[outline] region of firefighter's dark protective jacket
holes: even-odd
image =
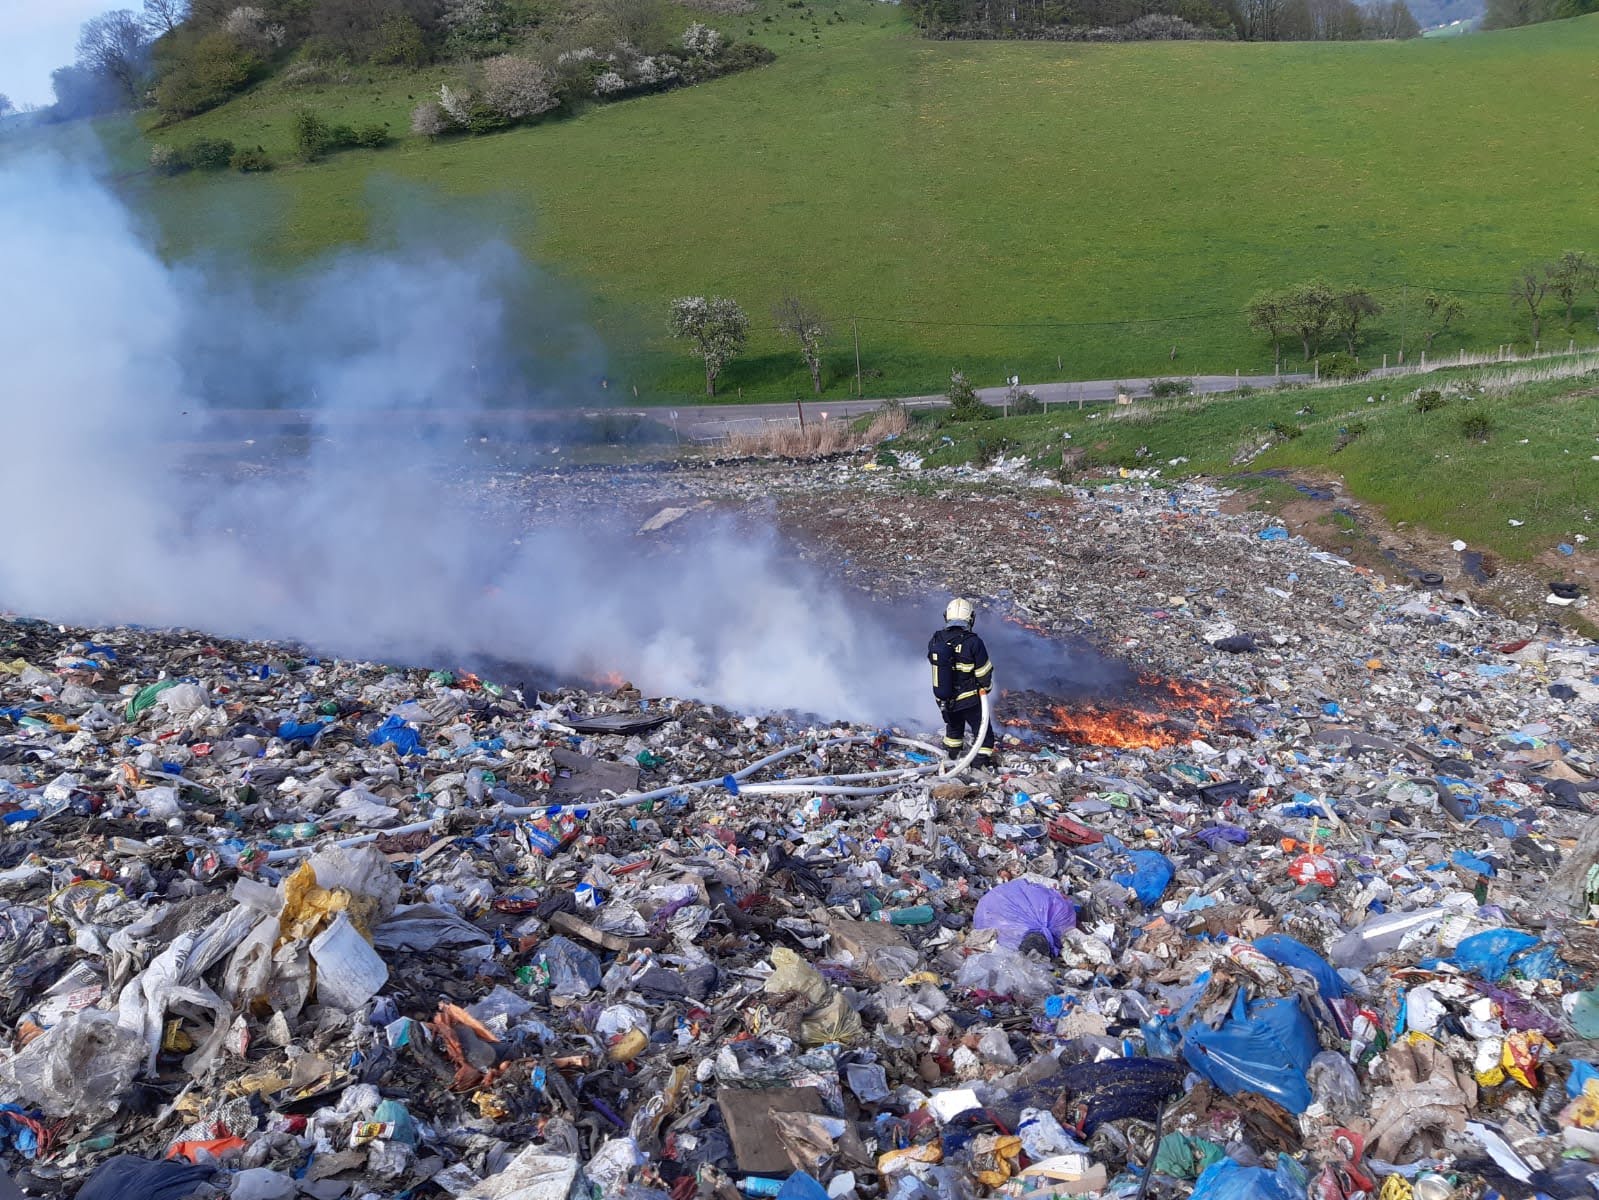
[[[942,709],[963,709],[979,702],[979,692],[992,687],[992,665],[982,639],[963,625],[953,625],[937,631],[929,641],[928,655],[932,670],[933,694]]]

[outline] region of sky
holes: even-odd
[[[138,11],[140,5],[133,0],[0,0],[0,91],[20,107],[26,103],[47,104],[54,100],[50,85],[50,72],[72,61],[79,28],[89,16],[121,6]]]

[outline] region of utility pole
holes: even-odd
[[[1398,362],[1403,365],[1405,359],[1405,345],[1408,302],[1408,284],[1402,284],[1401,325],[1401,329]]]
[[[852,316],[852,328],[854,340],[854,346],[857,381],[857,398],[864,398],[862,383],[858,326],[858,319]]]

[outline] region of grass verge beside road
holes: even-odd
[[[1164,478],[1198,475],[1239,478],[1269,471],[1340,477],[1350,495],[1379,509],[1388,521],[1409,523],[1524,563],[1560,543],[1580,547],[1579,536],[1599,538],[1599,361],[1562,368],[1575,373],[1558,378],[1561,368],[1476,369],[1326,388],[1309,387],[1137,404],[1127,407],[957,423],[940,414],[923,416],[901,444],[927,452],[927,466],[990,460],[999,455],[1026,454],[1044,469],[1104,467],[1158,468]]]

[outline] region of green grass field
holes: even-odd
[[[761,329],[721,381],[727,398],[786,398],[809,390],[801,363],[767,328],[770,304],[788,287],[820,303],[833,318],[829,395],[853,386],[852,314],[858,321],[867,395],[940,391],[953,367],[980,382],[1270,370],[1270,348],[1246,330],[1239,310],[1259,288],[1319,275],[1376,288],[1388,306],[1366,360],[1418,347],[1419,284],[1462,288],[1469,312],[1462,328],[1439,339],[1438,352],[1526,339],[1503,291],[1515,267],[1572,248],[1599,249],[1592,148],[1599,140],[1599,16],[1489,35],[1399,43],[1078,45],[921,42],[897,8],[852,0],[814,6],[722,22],[731,33],[772,44],[780,60],[763,70],[489,137],[429,143],[408,136],[391,150],[347,152],[314,166],[287,165],[266,176],[155,178],[142,171],[143,137],[124,125],[110,134],[129,190],[158,215],[172,255],[245,248],[267,263],[288,264],[365,237],[373,214],[397,198],[495,227],[560,278],[612,349],[609,396],[636,386],[647,401],[695,394],[699,364],[663,335],[666,303],[675,294],[712,290],[740,299]],[[214,112],[153,135],[160,141],[219,135],[287,157],[290,113],[304,102],[343,122],[384,120],[403,133],[409,109],[448,73],[436,68],[415,76],[366,75],[360,85],[296,93],[272,82]],[[1546,320],[1545,345],[1593,337],[1594,297],[1588,296],[1573,332]]]
[[[1165,476],[1202,475],[1222,478],[1278,470],[1337,474],[1360,501],[1378,507],[1390,522],[1407,522],[1523,562],[1557,543],[1599,532],[1599,362],[1592,358],[1548,373],[1587,367],[1587,373],[1564,379],[1524,379],[1539,372],[1512,367],[1461,370],[1347,385],[1143,403],[1131,409],[1058,410],[1045,414],[920,428],[907,438],[934,466],[982,460],[998,453],[1027,454],[1044,467],[1060,464],[1063,447],[1083,454],[1087,465],[1158,467]],[[1431,411],[1420,411],[1413,398],[1419,389],[1441,389],[1446,402]],[[1486,436],[1464,424],[1473,414],[1487,419]],[[1239,466],[1242,450],[1272,446]]]

